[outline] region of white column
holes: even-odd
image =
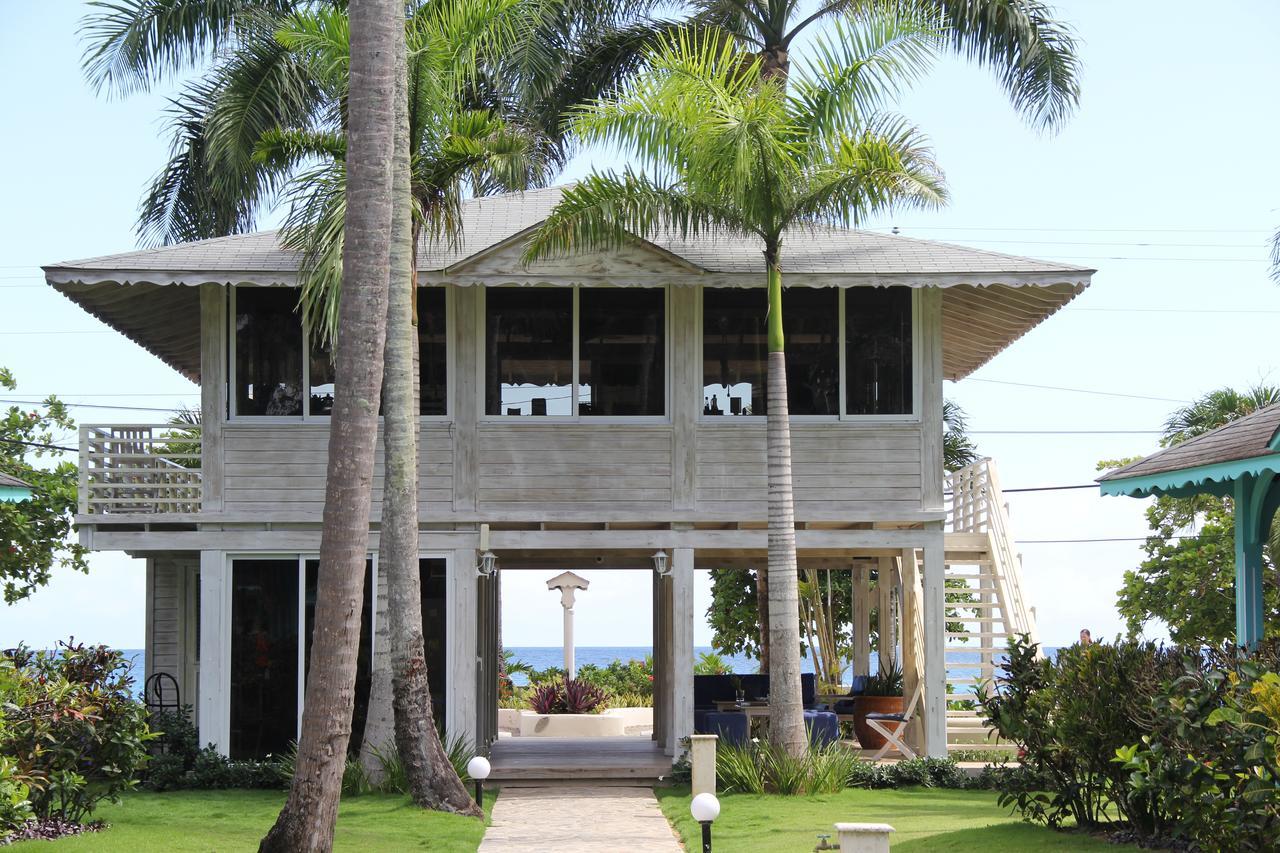
[[[852,624],[853,676],[870,676],[869,660],[870,650],[870,613],[871,607],[869,577],[869,568],[863,564],[853,566],[852,601]]]
[[[672,702],[671,713],[674,754],[679,756],[682,751],[679,745],[681,739],[693,734],[694,639],[694,550],[690,548],[676,548],[673,553],[671,578],[673,583],[672,608]]]
[[[925,748],[930,757],[945,757],[947,753],[946,714],[946,672],[944,651],[946,626],[945,599],[944,534],[940,522],[933,522],[927,531],[924,546],[923,588],[924,610],[924,668],[925,688],[924,698]]]
[[[880,673],[887,673],[897,660],[895,629],[892,602],[894,558],[883,556],[878,559],[877,574],[878,648],[878,668]]]
[[[200,654],[198,696],[199,743],[203,746],[212,743],[221,754],[227,754],[229,750],[230,726],[230,638],[231,570],[222,551],[202,551],[200,557]]]
[[[576,679],[576,671],[574,642],[574,626],[573,595],[572,590],[567,590],[567,600],[562,599],[563,621],[563,658],[565,671],[569,679]]]
[[[447,671],[446,712],[446,730],[450,738],[462,737],[468,744],[475,744],[477,736],[477,681],[479,648],[477,643],[478,591],[476,568],[479,553],[474,549],[456,549],[448,566],[446,590],[446,667]]]

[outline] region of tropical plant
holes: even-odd
[[[596,685],[577,679],[565,679],[561,681],[542,684],[536,687],[531,697],[531,704],[535,712],[541,714],[591,714],[606,709],[608,702],[608,697],[605,691]]]
[[[577,668],[576,678],[581,681],[593,684],[610,693],[628,693],[652,696],[654,672],[652,656],[646,656],[643,660],[633,659],[626,661],[614,660],[603,666],[592,664],[583,664]],[[550,678],[563,678],[563,672],[559,670],[545,674],[539,674],[537,680],[544,681]]]
[[[715,652],[704,652],[699,654],[697,660],[694,664],[694,675],[724,675],[732,673],[732,667],[725,661],[721,655]]]
[[[40,460],[53,460],[62,455],[55,434],[74,430],[75,426],[64,403],[50,396],[40,409],[24,410],[15,404],[0,413],[0,472],[16,477],[31,486],[32,496],[22,501],[0,503],[0,577],[5,603],[10,604],[27,597],[48,582],[54,568],[88,572],[87,549],[72,540],[73,523],[77,507],[78,468],[74,462],[64,460],[48,465]],[[0,390],[13,392],[17,386],[14,377],[7,369],[0,367]]]
[[[393,0],[361,0],[350,7],[350,74],[344,222],[343,285],[335,366],[335,399],[331,418],[324,522],[322,529],[315,621],[327,629],[314,632],[296,769],[287,802],[259,848],[263,851],[328,850],[332,842],[350,731],[360,625],[350,614],[361,612],[383,367],[394,196],[389,164],[395,152],[396,76],[398,57],[404,53],[402,10]]]
[[[766,73],[766,63],[713,38],[683,32],[664,42],[650,57],[651,74],[626,86],[620,94],[573,114],[573,131],[585,141],[614,144],[652,168],[657,178],[632,170],[593,174],[569,190],[528,243],[526,258],[617,246],[663,226],[685,235],[718,229],[758,239],[763,250],[769,325],[768,430],[770,546],[768,564],[771,692],[775,709],[769,718],[773,742],[795,751],[803,749],[797,573],[782,313],[782,277],[784,240],[790,229],[857,222],[869,214],[900,206],[929,206],[945,199],[941,178],[918,133],[903,121],[877,113],[876,106],[924,68],[935,33],[904,17],[878,14],[853,23],[859,37],[819,48],[822,59],[791,80],[789,91]]]
[[[886,668],[882,668],[869,676],[861,695],[880,697],[904,696],[904,676],[900,665],[895,662]]]

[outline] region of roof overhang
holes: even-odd
[[[1260,478],[1269,475],[1280,475],[1280,452],[1269,455],[1192,467],[1148,475],[1099,481],[1100,491],[1103,496],[1123,495],[1133,497],[1161,496],[1186,497],[1198,494],[1208,494],[1224,497],[1231,495],[1236,481],[1245,476]]]

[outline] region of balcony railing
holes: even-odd
[[[199,513],[202,502],[201,443],[200,427],[195,425],[158,425],[113,424],[109,425],[82,425],[80,429],[80,513],[87,515],[119,515]]]

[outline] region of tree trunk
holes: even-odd
[[[791,452],[782,313],[782,285],[776,247],[765,251],[768,266],[769,332],[767,439],[768,489],[768,595],[770,633],[770,741],[794,755],[805,751],[807,740],[804,725],[800,673],[801,664],[799,625],[798,580],[792,482]]]
[[[343,286],[336,343],[335,398],[332,412],[314,631],[295,774],[287,800],[273,827],[260,844],[260,851],[327,851],[331,849],[351,726],[368,541],[379,402],[382,383],[392,203],[391,169],[395,123],[395,69],[397,49],[403,50],[403,19],[392,0],[352,0],[350,7],[351,57]]]
[[[413,203],[410,173],[410,149],[405,62],[399,62],[396,144],[393,172],[394,211],[392,225],[390,300],[388,305],[384,423],[384,484],[379,566],[387,579],[389,640],[395,744],[405,769],[411,797],[421,807],[482,817],[482,812],[470,797],[444,751],[435,726],[425,656],[419,563],[418,480],[418,399],[415,363],[417,354],[415,268],[417,230],[413,223]]]
[[[770,672],[769,637],[769,595],[768,572],[766,567],[760,567],[755,573],[756,596],[759,628],[760,650],[760,672],[766,674]]]

